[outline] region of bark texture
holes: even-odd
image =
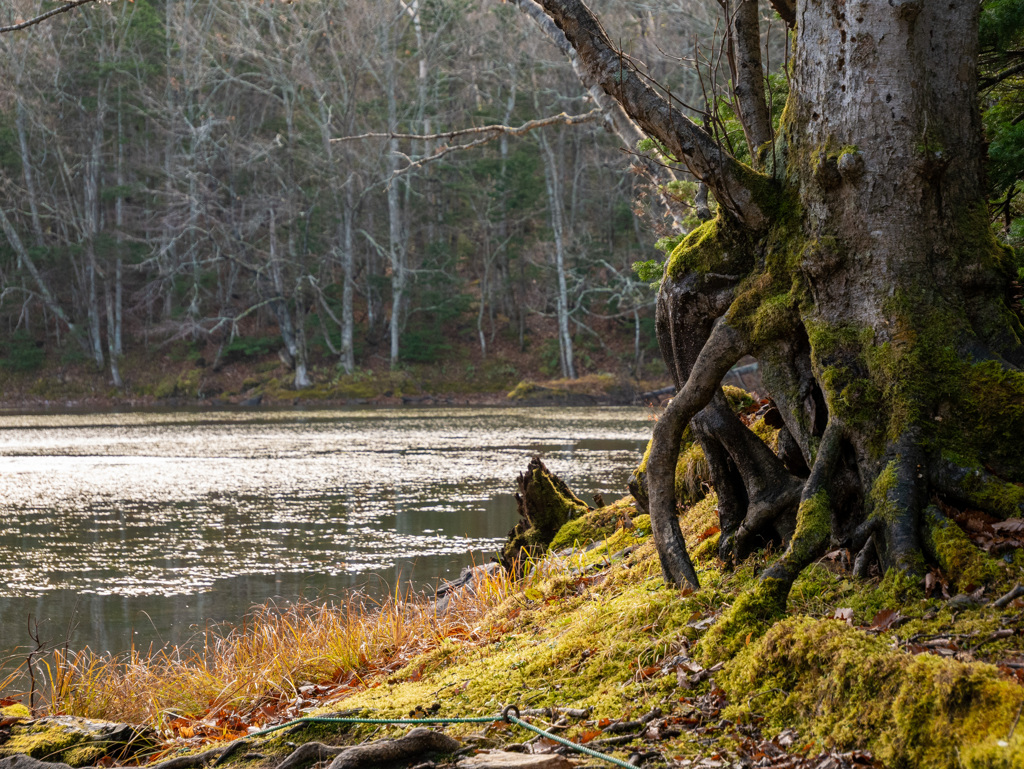
[[[925,568],[932,517],[923,513],[934,500],[973,506],[1000,517],[1024,515],[1024,384],[1024,325],[1012,302],[1013,256],[992,237],[983,189],[983,147],[977,103],[977,2],[771,2],[787,22],[795,26],[788,102],[777,131],[765,118],[756,45],[757,4],[740,2],[729,22],[736,101],[756,164],[771,146],[772,167],[753,169],[739,164],[657,94],[638,82],[586,6],[575,0],[541,1],[599,83],[639,125],[705,181],[719,204],[717,216],[687,235],[667,261],[658,301],[657,338],[679,391],[658,423],[636,489],[645,491],[666,581],[699,585],[679,530],[675,475],[686,428],[701,445],[719,502],[721,557],[736,560],[767,539],[785,543],[785,553],[763,576],[758,590],[733,612],[765,616],[782,609],[795,576],[830,547],[851,547],[861,573],[871,562],[915,576]],[[745,353],[758,357],[772,406],[763,417],[776,436],[772,450],[731,412],[719,386],[725,373]]]

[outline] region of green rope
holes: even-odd
[[[508,722],[516,724],[554,741],[577,752],[611,763],[624,769],[637,769],[635,765],[614,757],[594,750],[583,745],[578,744],[534,726],[518,717],[518,709],[511,705],[503,711],[502,715]],[[513,709],[517,715],[512,715]]]
[[[411,725],[434,724],[471,723],[490,723],[503,720],[501,716],[489,717],[432,717],[412,719],[383,719],[339,717],[304,717],[255,732],[251,733],[250,737],[260,736],[301,723],[356,724],[389,725]]]
[[[508,706],[498,716],[470,717],[437,717],[394,719],[338,717],[303,717],[249,734],[248,737],[262,736],[301,723],[351,724],[396,725],[450,724],[463,723],[490,723],[502,721],[520,726],[552,740],[579,753],[611,763],[623,769],[636,769],[635,765],[609,755],[594,750],[573,742],[532,725],[519,717],[519,710],[514,706]]]

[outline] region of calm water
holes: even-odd
[[[623,495],[629,471],[638,461],[651,429],[647,411],[639,408],[552,409],[444,409],[331,411],[150,413],[0,416],[0,663],[30,643],[28,622],[37,623],[43,641],[112,652],[189,639],[208,621],[237,620],[256,603],[331,596],[351,586],[380,591],[400,580],[423,584],[456,574],[469,562],[487,562],[515,521],[514,480],[536,453],[582,497],[601,491],[610,499]]]

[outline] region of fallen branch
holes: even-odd
[[[970,649],[970,653],[974,653],[982,646],[989,643],[1006,638],[1012,637],[1016,634],[1014,630],[1008,628],[1004,628],[993,632],[983,639]]]
[[[293,751],[278,765],[276,769],[293,769],[293,767],[303,766],[313,763],[323,762],[326,758],[336,756],[349,748],[342,746],[329,746],[319,742],[309,742],[299,746]]]
[[[1024,596],[1024,586],[1017,584],[1012,590],[993,602],[993,607],[1001,609],[1006,607],[1010,603],[1017,598]]]
[[[659,389],[641,393],[635,397],[637,401],[644,401],[664,395],[674,394],[676,392],[676,388],[673,384]]]

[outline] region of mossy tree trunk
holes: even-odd
[[[1012,255],[991,233],[983,187],[983,148],[977,104],[977,2],[912,0],[772,2],[793,29],[790,92],[778,132],[771,132],[762,89],[749,88],[749,72],[761,70],[752,0],[740,3],[730,25],[736,99],[757,168],[742,165],[649,86],[580,0],[539,0],[563,31],[592,75],[644,130],[709,187],[719,204],[717,216],[692,232],[669,257],[659,297],[657,336],[679,390],[655,428],[646,470],[652,525],[667,581],[698,585],[678,526],[674,479],[681,438],[688,424],[704,448],[720,505],[722,557],[740,558],[766,538],[786,541],[785,554],[765,573],[758,591],[762,608],[781,608],[798,573],[832,545],[875,554],[882,566],[917,575],[925,568],[924,527],[935,523],[935,500],[970,505],[1002,517],[1024,515],[1024,431],[1024,328],[1013,304]],[[782,421],[778,452],[772,453],[727,407],[719,385],[724,374],[745,353],[761,362],[764,384]]]

